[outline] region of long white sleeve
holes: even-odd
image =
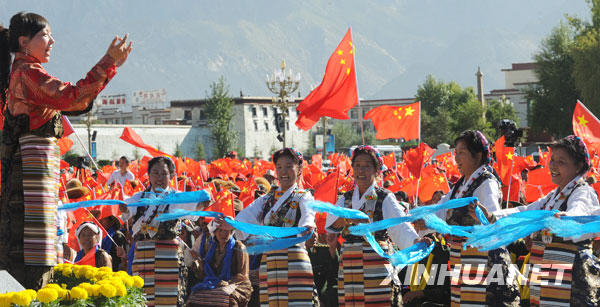
[[[388,234],[391,238],[393,242],[397,245],[399,249],[404,249],[409,247],[413,245],[415,241],[419,236],[411,224],[407,222],[392,227],[387,230]],[[387,219],[399,217],[402,217],[406,215],[401,205],[397,201],[394,195],[390,193],[384,200],[382,206],[383,215],[383,219]]]

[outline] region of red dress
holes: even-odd
[[[0,154],[1,158],[0,239],[0,269],[6,269],[22,284],[28,288],[38,288],[48,278],[51,267],[56,264],[56,213],[59,163],[60,159],[55,141],[62,136],[62,112],[69,114],[83,113],[91,108],[94,99],[116,73],[115,61],[108,55],[104,56],[90,71],[85,78],[74,84],[63,82],[48,74],[36,58],[19,52],[15,56],[12,67],[6,102],[2,109],[4,117]]]

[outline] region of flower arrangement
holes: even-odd
[[[37,291],[31,289],[15,292],[0,294],[0,307],[20,306],[37,307],[71,306],[76,307],[99,306],[145,306],[145,299],[143,293],[144,280],[138,276],[131,276],[123,271],[113,272],[111,268],[105,267],[97,268],[87,265],[58,264],[54,269],[53,283],[49,284]]]
[[[366,198],[366,200],[376,200],[378,199],[377,195],[367,195]]]

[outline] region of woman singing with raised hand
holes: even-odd
[[[48,281],[51,271],[57,260],[56,241],[56,214],[60,157],[56,142],[63,134],[61,114],[83,114],[90,110],[94,99],[116,73],[116,68],[125,62],[131,50],[131,43],[127,44],[127,34],[123,39],[115,37],[105,54],[83,79],[74,84],[61,81],[47,73],[41,64],[48,62],[54,42],[48,21],[38,14],[21,12],[12,17],[8,29],[0,27],[0,109],[4,118],[1,151],[2,162],[1,167],[2,177],[0,218],[0,269],[7,269],[25,288],[38,288]]]

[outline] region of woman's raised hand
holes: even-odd
[[[112,57],[115,61],[117,66],[121,66],[126,60],[128,56],[132,49],[132,42],[127,43],[128,34],[126,34],[122,39],[118,36],[115,37],[109,46],[106,54]]]

